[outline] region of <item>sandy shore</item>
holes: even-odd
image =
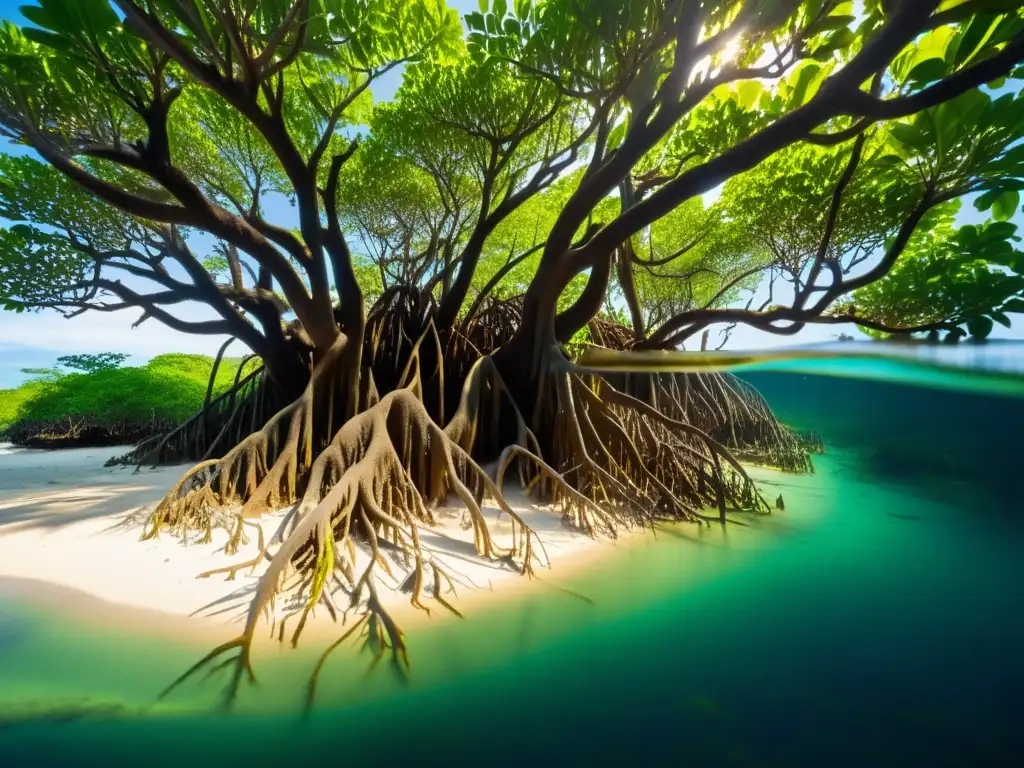
[[[240,626],[258,576],[242,571],[233,582],[220,575],[199,579],[197,574],[251,558],[256,552],[256,536],[237,555],[229,556],[222,551],[228,533],[216,529],[212,544],[186,544],[169,533],[155,540],[140,541],[141,519],[182,474],[184,467],[152,469],[105,468],[102,463],[121,448],[51,451],[6,450],[0,457],[0,600],[6,595],[25,601],[62,601],[70,612],[80,610],[104,622],[120,620],[166,632],[176,628],[205,636],[207,630],[223,637],[227,625]],[[506,565],[485,560],[474,553],[472,530],[464,522],[464,510],[447,506],[438,511],[439,526],[424,533],[423,543],[437,561],[457,578],[458,597],[446,597],[462,611],[476,601],[494,599],[530,588],[530,581]],[[558,578],[629,540],[597,541],[564,526],[559,515],[514,492],[508,496],[509,504],[539,535],[551,564],[542,574],[545,579]],[[408,595],[400,593],[395,582],[381,576],[381,599],[407,623],[424,613],[410,608]],[[509,541],[512,525],[492,507],[485,510],[498,545]],[[262,524],[268,536],[275,531],[284,513],[265,516]],[[324,613],[306,631],[334,627]]]

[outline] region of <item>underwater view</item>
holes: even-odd
[[[665,524],[556,580],[541,573],[529,588],[466,610],[465,620],[437,615],[409,630],[410,673],[402,679],[354,646],[330,658],[313,711],[306,711],[306,680],[320,653],[261,648],[257,686],[247,689],[231,716],[214,711],[227,674],[213,675],[157,703],[157,694],[208,649],[203,640],[160,631],[157,624],[82,617],[53,595],[0,591],[0,749],[11,764],[79,764],[89,756],[106,765],[177,764],[187,760],[258,765],[323,757],[342,749],[357,764],[412,760],[449,764],[678,762],[683,755],[701,765],[1011,765],[1024,747],[1018,704],[1024,694],[1024,663],[1018,651],[1024,638],[1024,523],[1019,514],[1020,437],[1024,422],[1023,345],[1005,345],[999,372],[965,365],[951,350],[949,367],[915,357],[843,356],[842,346],[802,362],[764,359],[739,371],[791,425],[813,425],[825,443],[810,475],[750,469],[764,495],[784,498],[786,508],[765,516],[738,516],[725,527]]]

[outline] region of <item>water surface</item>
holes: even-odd
[[[157,691],[203,653],[203,646],[137,632],[117,632],[15,601],[0,605],[0,701],[37,702],[0,730],[0,754],[14,766],[36,759],[58,764],[159,765],[178,763],[270,765],[328,756],[335,762],[518,765],[537,763],[748,765],[1012,765],[1024,749],[1019,721],[1024,692],[1024,525],[1020,521],[1019,481],[1024,404],[1013,386],[991,388],[963,370],[929,369],[923,378],[915,365],[860,359],[802,363],[797,371],[770,361],[743,371],[787,421],[821,432],[830,451],[815,458],[816,474],[798,476],[754,469],[767,497],[785,496],[787,510],[767,518],[742,518],[726,531],[679,526],[610,553],[595,569],[472,612],[465,621],[433,621],[409,633],[413,672],[404,684],[383,667],[366,676],[367,657],[343,651],[326,668],[315,713],[305,722],[298,715],[313,652],[266,652],[258,661],[262,687],[246,691],[236,716],[210,715],[221,680],[192,685],[159,710],[148,709]],[[947,375],[955,384],[933,386]]]

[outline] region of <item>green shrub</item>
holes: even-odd
[[[38,394],[43,383],[32,381],[14,389],[0,390],[0,434],[11,424],[17,420],[19,412],[23,407],[25,403]]]
[[[105,369],[87,373],[71,373],[57,378],[33,380],[14,390],[0,391],[0,430],[19,435],[32,434],[32,425],[46,425],[49,430],[56,424],[74,421],[120,433],[135,433],[147,424],[159,425],[184,421],[203,405],[213,361],[209,356],[177,353],[157,356],[143,366]],[[215,383],[215,394],[230,388],[242,358],[227,358],[222,361]],[[256,366],[254,360],[247,368]]]

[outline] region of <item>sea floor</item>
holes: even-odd
[[[865,472],[857,452],[833,451],[816,459],[817,474],[797,476],[754,468],[767,497],[783,495],[787,509],[764,518],[741,517],[724,530],[673,526],[613,551],[567,578],[544,580],[523,593],[475,607],[465,618],[429,621],[408,634],[412,669],[403,680],[384,662],[371,672],[369,656],[344,647],[325,666],[312,715],[302,718],[306,681],[321,648],[263,649],[256,662],[260,686],[244,690],[237,715],[211,715],[224,680],[216,677],[189,685],[154,707],[157,693],[208,649],[208,640],[190,641],[64,615],[55,603],[0,596],[0,763],[14,765],[287,764],[330,754],[349,764],[542,764],[845,765],[1011,765],[1024,749],[1019,717],[1024,694],[1024,586],[1021,562],[1024,526],[981,493],[934,476],[882,482]]]

